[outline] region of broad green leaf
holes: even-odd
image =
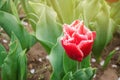
[[[71,23],[74,19],[74,10],[75,4],[74,0],[47,0],[48,3],[51,4],[51,5],[53,8],[57,13],[59,19],[61,23]]]
[[[74,72],[76,70],[90,67],[92,65],[90,63],[91,55],[88,55],[87,57],[82,60],[82,62],[78,62],[76,61],[77,62],[69,61],[67,62],[67,59],[66,62],[67,63],[63,63],[66,64],[65,68],[65,72],[67,68],[68,73],[70,71]],[[68,65],[71,65],[69,64],[74,64],[72,65],[68,67]]]
[[[12,32],[11,36],[11,40],[9,46],[10,44],[9,53],[10,53],[15,50],[13,49],[17,46],[19,46],[19,48],[17,48],[17,52],[15,53],[18,53],[22,51],[22,47],[18,39],[14,33]],[[16,44],[17,45],[14,44],[15,42]]]
[[[17,10],[17,7],[18,3],[15,7],[15,4],[16,0],[12,1],[14,0],[0,0],[0,10],[10,13],[14,14],[18,21],[19,19],[19,18]],[[18,2],[19,0],[16,1]]]
[[[67,56],[65,52],[63,58],[63,65],[65,73],[67,73],[71,71],[71,72],[75,72],[77,69],[77,61],[74,61]]]
[[[41,3],[29,2],[29,4],[34,11],[36,15],[37,14],[36,16],[39,18],[40,17],[42,13],[45,8],[46,7],[48,7],[46,5]],[[53,15],[54,13],[56,15],[53,10],[51,9],[53,11]]]
[[[113,34],[115,30],[115,24],[113,20],[114,19],[109,18],[108,29],[108,31],[106,28],[107,32],[107,36],[106,45],[110,42],[113,37]]]
[[[22,52],[22,48],[19,41],[13,32],[11,39],[10,46],[10,50],[4,61],[4,63],[2,65],[1,69],[2,71],[1,72],[2,80],[26,80],[26,58],[25,51]]]
[[[4,4],[5,4],[6,0],[0,0],[0,10]]]
[[[0,10],[7,12],[11,12],[10,1],[11,0],[2,0],[0,1],[2,5],[0,5],[1,6]]]
[[[17,11],[17,7],[16,7],[14,2],[11,0],[10,1],[10,5],[12,13],[16,18],[18,22],[19,20],[20,22],[19,16]]]
[[[62,80],[72,80],[72,72],[68,72],[63,78]]]
[[[16,75],[17,71],[17,57],[18,55],[16,53],[16,47],[13,48],[15,48],[14,51],[13,51],[10,53],[8,55],[5,59],[3,64],[2,65],[2,69],[1,73],[2,77],[2,80],[17,80],[17,73]],[[15,42],[14,44],[16,44]],[[7,77],[6,78],[6,76],[7,76]],[[14,77],[13,78],[13,76],[14,76]]]
[[[100,8],[100,0],[84,0],[82,3],[83,11],[84,21],[86,26],[88,27],[88,23],[96,16]]]
[[[114,54],[116,53],[116,50],[112,50],[114,51],[111,51],[107,57],[106,56],[105,62],[103,66],[103,68],[106,68]]]
[[[100,6],[99,12],[97,14],[92,20],[91,22],[93,22],[93,25],[91,25],[95,27],[93,27],[96,31],[96,35],[97,33],[93,48],[93,52],[96,58],[99,59],[100,56],[102,51],[104,48],[108,43],[108,41],[109,43],[112,37],[113,31],[114,28],[112,27],[114,27],[113,24],[112,20],[110,18],[110,8],[105,1],[101,0],[100,2],[102,6]]]
[[[14,0],[14,3],[16,7],[18,7],[20,3],[20,0]]]
[[[93,77],[95,73],[95,69],[94,69],[90,67],[86,68],[80,69],[74,73],[70,72],[69,72],[64,76],[62,80],[92,80]]]
[[[74,19],[78,19],[83,20],[83,7],[82,2],[83,4],[83,0],[76,0],[75,5],[74,13],[75,11],[74,15]]]
[[[36,23],[38,22],[39,18],[40,17],[36,16],[36,14],[34,13],[36,13],[31,7],[28,2],[28,0],[20,0],[20,1],[25,12],[27,16],[27,18],[32,26],[33,30],[36,31]]]
[[[90,63],[91,55],[89,55],[85,58],[84,58],[80,64],[80,69],[85,68],[91,67],[90,66],[91,64]]]
[[[2,44],[0,44],[0,69],[2,64],[3,64],[5,57],[6,59],[7,54],[6,50]]]
[[[27,80],[27,58],[25,52],[27,50],[25,50],[21,52],[18,57],[18,75],[19,75],[17,80]]]
[[[5,59],[3,65],[2,63],[2,68],[0,69],[2,69],[1,73],[2,77],[2,80],[18,80],[18,73],[17,75],[18,71],[18,61],[17,63],[18,56],[20,52],[20,50],[22,50],[21,46],[19,46],[19,42],[20,41],[16,40],[13,42],[12,40],[10,47],[10,51]],[[13,41],[15,37],[13,35],[12,39]]]
[[[39,22],[37,23],[36,30],[36,36],[37,38],[47,50],[49,52],[52,47],[54,46],[57,41],[57,39],[60,35],[62,31],[62,29],[61,25],[59,25],[56,21],[56,14],[52,9],[47,6],[43,4],[37,3],[30,3],[31,7],[33,8],[40,18],[39,17]]]
[[[74,15],[73,17],[74,11],[74,0],[55,0],[53,0],[57,2],[55,3],[59,4],[56,6],[58,6],[58,10],[59,8],[64,22],[65,23],[71,23],[73,20]]]
[[[52,49],[49,56],[50,63],[51,63],[53,68],[53,72],[51,76],[51,80],[62,80],[62,79],[64,75],[63,62],[63,57],[64,51],[59,40],[58,41],[54,47]]]
[[[22,27],[24,26],[19,23],[18,22],[14,16],[8,13],[1,11],[0,12],[0,25],[6,32],[10,37],[11,35],[11,34],[13,31],[19,40],[23,49],[28,48],[30,48],[36,41],[35,37],[31,35],[27,32],[28,31],[24,29],[26,28]]]
[[[112,19],[114,20],[117,25],[120,25],[120,9],[119,11],[120,7],[120,0],[118,2],[114,3],[111,4],[111,14],[110,14]]]
[[[92,80],[93,77],[95,73],[95,69],[88,67],[90,68],[87,68],[81,69],[73,74],[73,80]]]

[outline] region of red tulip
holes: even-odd
[[[80,62],[87,56],[90,54],[94,40],[96,36],[96,32],[95,31],[91,31],[86,27],[85,26],[82,21],[78,20],[74,21],[71,25],[64,24],[63,27],[64,35],[61,40],[62,45],[65,50],[65,51],[70,58],[74,60],[76,60]]]

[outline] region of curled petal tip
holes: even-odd
[[[70,25],[73,27],[80,23],[80,20],[76,20]]]

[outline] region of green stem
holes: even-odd
[[[77,62],[77,71],[80,69],[81,63],[79,62]]]

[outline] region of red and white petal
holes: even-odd
[[[73,28],[66,24],[64,24],[63,27],[64,34],[68,34],[69,36],[73,36],[71,35],[75,32],[74,28]]]
[[[74,44],[75,42],[77,46],[82,40],[87,40],[87,36],[85,35],[81,35],[77,33],[74,33],[72,37],[74,38]]]
[[[89,40],[94,40],[96,37],[96,32],[94,30],[93,32],[89,31],[89,33],[88,31],[86,35],[88,39]]]
[[[76,20],[69,26],[74,27],[81,22],[79,21],[81,20]]]
[[[78,23],[75,27],[77,31],[80,27],[80,26],[84,26],[84,25],[83,21],[80,21],[80,23]]]
[[[78,29],[78,33],[81,34],[85,35],[88,31],[91,31],[89,29],[84,26],[84,24],[80,24],[80,27]]]
[[[71,43],[65,44],[62,42],[62,46],[64,47],[66,53],[71,59],[79,61],[79,62],[82,61],[83,57],[83,54],[81,50],[79,49],[78,48],[76,45]]]
[[[92,48],[93,42],[93,40],[87,40],[85,41],[81,41],[81,43],[79,45],[80,50],[83,52],[84,56],[84,58],[88,55],[90,54]]]
[[[91,31],[90,31],[86,33],[87,39],[89,40],[93,40],[93,36]]]

